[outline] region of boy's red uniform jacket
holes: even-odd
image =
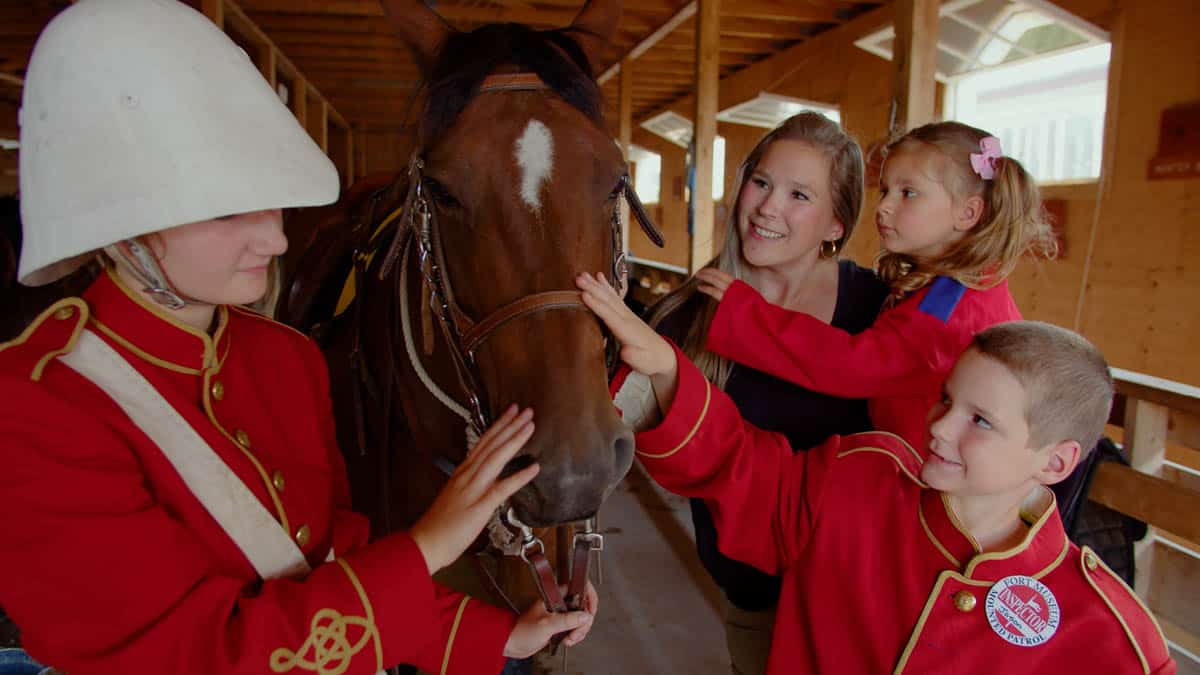
[[[110,274],[103,274],[82,297],[59,301],[16,340],[0,347],[0,387],[6,393],[0,424],[0,602],[21,628],[28,651],[72,675],[131,673],[373,673],[400,662],[415,663],[428,672],[495,673],[503,667],[502,650],[516,617],[435,585],[412,538],[401,533],[367,545],[367,519],[351,511],[344,465],[335,440],[325,361],[311,341],[293,330],[240,309],[221,307],[213,337],[171,320]],[[314,570],[306,578],[262,581],[241,551],[193,495],[164,455],[104,392],[55,357],[69,351],[85,326],[105,340],[139,371],[195,429],[296,541]]]
[[[681,380],[671,408],[659,426],[636,435],[637,451],[644,466],[666,489],[708,500],[724,554],[784,578],[767,671],[774,675],[804,673],[837,675],[1008,673],[1055,675],[1072,672],[1165,675],[1176,670],[1155,622],[1131,591],[1088,549],[1081,550],[1067,541],[1050,491],[1041,487],[1025,506],[1029,531],[1022,544],[1008,551],[984,553],[958,523],[942,494],[919,482],[921,457],[899,437],[881,431],[834,438],[809,452],[794,453],[783,436],[762,431],[744,422],[732,402],[677,350]]]

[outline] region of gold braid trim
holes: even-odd
[[[377,663],[376,670],[382,670],[382,648],[371,605],[357,576],[345,561],[339,558],[335,561],[343,568],[363,603],[366,613],[366,617],[346,616],[334,609],[324,608],[315,613],[310,623],[310,634],[295,652],[282,646],[271,653],[269,665],[273,673],[287,673],[297,668],[322,675],[341,675],[347,671],[354,656],[365,649],[369,641],[374,644]],[[352,643],[349,634],[351,627],[361,628],[362,632]]]

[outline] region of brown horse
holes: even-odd
[[[512,470],[536,460],[543,467],[536,479],[511,500],[515,519],[538,527],[590,518],[632,464],[633,438],[614,410],[607,390],[606,341],[597,319],[580,304],[573,280],[580,271],[612,273],[621,266],[618,202],[624,196],[652,231],[629,185],[626,163],[603,123],[601,96],[591,66],[620,14],[617,2],[589,2],[568,29],[538,32],[516,25],[490,25],[469,33],[456,33],[420,1],[384,3],[399,34],[412,50],[429,84],[409,172],[379,191],[352,190],[336,210],[315,214],[324,221],[313,245],[288,260],[279,318],[319,335],[329,359],[340,440],[346,455],[356,507],[371,516],[377,534],[408,525],[428,506],[441,482],[434,459],[457,462],[467,452],[466,426],[478,428],[512,402],[535,409],[536,432]],[[326,318],[345,291],[354,291],[354,301],[335,321]],[[288,230],[305,232],[313,224],[293,220]]]

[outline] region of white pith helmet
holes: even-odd
[[[131,238],[183,224],[252,211],[328,204],[338,197],[339,179],[334,165],[303,130],[243,50],[202,14],[174,0],[81,0],[58,15],[39,36],[27,70],[21,112],[19,175],[23,236],[19,281],[32,286],[51,282],[77,269],[94,251]]]

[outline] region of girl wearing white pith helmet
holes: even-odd
[[[500,672],[504,656],[525,657],[540,649],[553,633],[570,630],[567,643],[580,641],[592,623],[589,611],[548,617],[539,603],[519,618],[440,587],[429,576],[461,554],[500,502],[535,475],[537,465],[499,481],[499,471],[532,434],[531,413],[511,410],[493,426],[414,529],[367,544],[367,520],[351,511],[344,467],[335,441],[325,362],[308,338],[241,308],[266,292],[268,263],[286,249],[279,209],[331,203],[339,193],[337,171],[288,112],[242,50],[202,15],[173,0],[81,0],[54,19],[37,41],[27,73],[21,112],[20,177],[24,239],[19,275],[24,284],[46,284],[100,254],[106,269],[81,297],[63,299],[45,312],[19,338],[0,347],[0,439],[0,602],[19,625],[30,654],[74,675],[126,673],[372,673],[401,662],[434,672]]]

